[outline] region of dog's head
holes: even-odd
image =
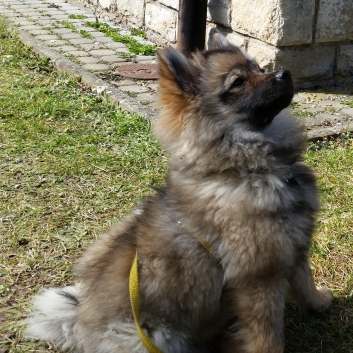
[[[159,100],[162,107],[162,113],[156,125],[157,134],[167,146],[176,142],[189,123],[203,132],[207,131],[216,138],[227,133],[231,129],[244,129],[248,131],[258,131],[267,127],[278,113],[289,105],[294,93],[293,83],[291,75],[288,70],[269,73],[265,73],[254,60],[250,58],[239,48],[230,44],[223,36],[215,34],[210,50],[196,53],[189,57],[174,49],[170,48],[159,51],[158,56],[159,60],[160,84]]]

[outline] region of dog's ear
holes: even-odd
[[[226,48],[232,46],[224,36],[218,32],[216,32],[210,39],[210,49],[219,49]]]
[[[160,80],[165,79],[174,81],[181,90],[186,93],[193,94],[197,94],[196,79],[199,73],[198,70],[191,60],[185,56],[179,51],[175,49],[171,48],[158,50],[159,70]]]

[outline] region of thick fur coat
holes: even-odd
[[[34,309],[29,318],[28,335],[55,342],[59,346],[86,353],[147,352],[137,333],[131,309],[128,285],[131,266],[137,251],[140,291],[140,325],[153,342],[165,353],[208,353],[215,352],[282,353],[284,348],[283,318],[286,298],[290,294],[302,310],[323,311],[331,305],[332,293],[324,288],[316,289],[308,263],[308,253],[318,205],[318,194],[313,171],[302,163],[302,154],[305,147],[305,137],[299,125],[284,109],[289,105],[294,93],[292,78],[288,71],[264,73],[255,62],[217,34],[212,49],[187,57],[173,48],[159,51],[161,114],[155,125],[155,131],[161,142],[172,154],[165,186],[145,202],[142,206],[95,242],[84,255],[76,268],[77,284],[71,287],[45,290],[35,298]],[[209,252],[201,243],[207,243]]]

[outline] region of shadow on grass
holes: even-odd
[[[285,353],[353,353],[353,297],[335,297],[332,308],[329,312],[321,315],[311,315],[305,316],[301,315],[294,304],[288,304],[287,307],[285,322],[285,334],[286,338]]]

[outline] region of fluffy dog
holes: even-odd
[[[289,293],[302,310],[320,312],[330,307],[333,295],[327,288],[316,289],[307,259],[318,205],[318,194],[313,171],[302,163],[302,154],[305,147],[305,137],[297,122],[283,110],[290,104],[294,91],[290,71],[264,73],[254,61],[220,35],[215,35],[212,49],[188,57],[172,48],[159,51],[161,115],[155,125],[155,131],[161,142],[172,154],[165,186],[151,197],[136,211],[96,241],[84,255],[76,268],[77,284],[71,287],[46,290],[36,297],[33,311],[28,320],[27,335],[54,342],[62,348],[87,353],[148,352],[138,332],[138,327],[159,350],[165,353],[207,353],[214,352],[281,353],[284,348],[283,320],[286,297]],[[137,253],[139,307],[135,323],[130,302],[129,284],[130,272]]]

